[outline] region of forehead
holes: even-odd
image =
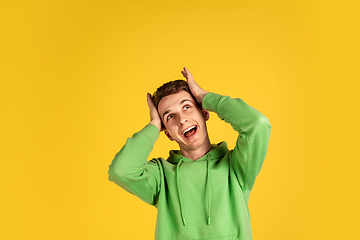
[[[161,99],[158,105],[158,110],[160,115],[162,115],[165,111],[170,110],[171,110],[171,108],[176,106],[180,104],[181,101],[185,99],[189,99],[193,104],[195,104],[194,100],[190,94],[188,92],[184,91],[180,91],[180,92],[173,94],[167,96]]]

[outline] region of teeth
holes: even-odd
[[[187,132],[191,130],[197,126],[193,126],[188,128],[183,132],[184,136],[186,133]]]

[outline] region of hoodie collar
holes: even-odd
[[[206,161],[208,160],[208,156],[209,154],[211,155],[210,159],[213,159],[222,157],[229,151],[226,142],[219,142],[221,143],[211,145],[211,150],[206,154],[200,158],[196,160],[195,160],[197,162],[202,161]],[[182,158],[182,162],[193,162],[195,161],[191,159],[187,158],[182,155],[180,150],[172,150],[169,152],[169,156],[167,160],[167,161],[174,164],[178,164],[180,160],[180,158]]]

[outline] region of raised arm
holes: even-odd
[[[271,125],[267,117],[249,105],[239,98],[234,99],[228,96],[223,96],[213,93],[208,93],[203,100],[203,104],[204,108],[210,111],[216,112],[220,119],[228,123],[230,123],[234,130],[239,133],[235,147],[230,155],[230,160],[240,185],[244,191],[251,191],[257,176],[260,171],[266,155],[272,126]]]
[[[148,93],[147,99],[150,112],[150,123],[147,125],[140,131],[136,133],[130,138],[128,138],[126,143],[120,151],[116,155],[109,167],[109,180],[114,182],[125,190],[137,196],[144,201],[152,205],[156,205],[159,191],[160,189],[160,167],[155,159],[150,161],[146,161],[153,148],[153,146],[159,136],[159,133],[161,129],[161,122],[156,109],[153,104]]]
[[[234,99],[228,96],[224,96],[203,90],[194,80],[188,69],[184,68],[182,73],[187,80],[189,87],[199,103],[207,110],[217,113],[220,119],[232,125],[233,129],[239,133],[235,147],[230,155],[230,160],[240,185],[244,191],[250,192],[257,176],[260,171],[266,155],[272,126],[271,125],[268,118],[260,112],[247,104],[246,102],[239,98]]]

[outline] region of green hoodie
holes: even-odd
[[[246,240],[252,239],[252,235],[248,205],[250,193],[265,158],[272,126],[264,115],[239,98],[235,99],[209,92],[203,99],[203,108],[216,113],[221,119],[230,124],[239,134],[234,150],[228,150],[226,142],[212,144],[212,148],[206,155],[194,161],[183,156],[179,150],[171,150],[168,159],[157,158],[147,161],[149,155],[159,135],[158,127],[149,124],[139,132],[134,134],[117,154],[109,167],[109,179],[127,191],[137,196],[147,203],[156,207],[158,211],[155,235],[155,239],[160,240]]]

